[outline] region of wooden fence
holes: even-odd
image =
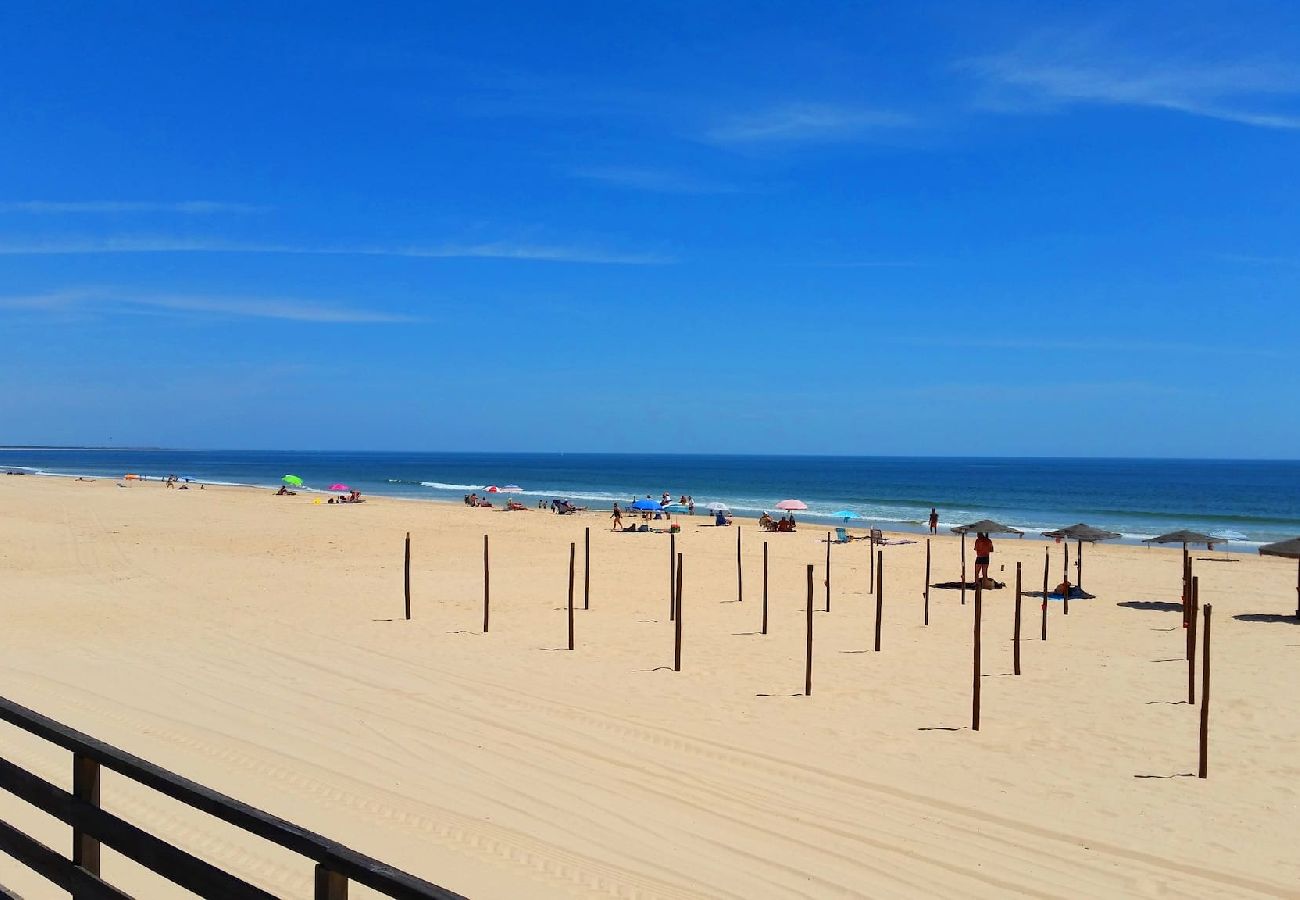
[[[197,895],[209,898],[274,900],[271,894],[127,822],[100,807],[100,769],[106,768],[315,862],[314,900],[345,900],[352,880],[397,900],[463,900],[460,895],[423,880],[300,827],[196,783],[57,722],[5,698],[0,698],[0,719],[73,753],[73,788],[71,794],[0,757],[0,787],[72,827],[72,855],[71,860],[0,819],[0,850],[80,900],[130,897],[100,878],[100,843]],[[8,893],[0,886],[0,898]]]

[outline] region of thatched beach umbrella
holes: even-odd
[[[1004,534],[1024,535],[1022,531],[993,520],[985,519],[972,523],[951,528],[951,532],[961,534],[961,564],[962,604],[965,600],[966,568],[966,548],[965,539],[967,533]]]
[[[1225,542],[1209,535],[1188,530],[1179,530],[1143,540],[1149,544],[1181,544],[1183,553],[1183,580],[1182,599],[1184,610],[1184,627],[1188,626],[1187,615],[1187,609],[1191,586],[1188,580],[1188,544],[1205,544],[1210,550],[1215,542]]]
[[[1300,620],[1300,537],[1288,540],[1264,545],[1259,548],[1259,554],[1265,555],[1298,559],[1297,574],[1297,604],[1296,617]]]
[[[1043,536],[1062,540],[1065,545],[1065,575],[1064,580],[1068,582],[1068,543],[1071,539],[1077,542],[1077,556],[1076,565],[1078,569],[1077,587],[1082,591],[1082,542],[1094,543],[1100,541],[1121,538],[1119,533],[1111,532],[1082,523],[1073,525],[1047,532],[1043,532]]]

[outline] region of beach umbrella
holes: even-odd
[[[723,512],[730,512],[729,508],[726,504],[719,502],[712,502],[706,505],[706,510],[712,513]]]
[[[340,483],[334,483],[329,488],[330,491],[348,492],[352,490],[348,485]]]
[[[177,478],[186,482],[196,481],[198,479],[192,475],[181,475]]]
[[[786,511],[807,510],[808,508],[804,502],[796,499],[786,499],[776,503],[775,508]]]
[[[661,511],[663,508],[659,502],[648,498],[643,498],[637,500],[631,504],[630,508],[639,511]]]
[[[1160,544],[1181,543],[1185,551],[1188,544],[1204,544],[1208,547],[1213,544],[1226,542],[1225,538],[1218,538],[1205,534],[1188,530],[1179,530],[1144,540],[1145,543],[1154,544]]]
[[[1116,539],[1122,536],[1118,533],[1111,532],[1082,523],[1073,525],[1047,532],[1043,532],[1043,536],[1061,540],[1065,542],[1065,575],[1064,580],[1068,582],[1068,544],[1069,540],[1075,540],[1077,545],[1077,555],[1076,566],[1078,570],[1077,586],[1082,592],[1082,542],[1093,543],[1104,540]]]
[[[1296,617],[1300,620],[1300,537],[1288,540],[1264,545],[1259,548],[1259,554],[1264,555],[1297,559],[1298,563],[1297,570],[1297,604]]]
[[[504,492],[519,492],[523,490],[520,486],[513,484],[509,484],[500,489]]]
[[[282,475],[282,482],[288,485],[297,486],[303,486],[303,480],[298,476],[290,474]]]
[[[840,510],[832,513],[832,516],[836,518],[840,518],[847,522],[851,519],[860,519],[864,517],[850,510]]]
[[[1022,531],[993,520],[985,519],[972,523],[951,528],[952,532],[961,535],[961,568],[962,602],[965,602],[966,549],[965,540],[967,533],[1004,534],[1024,535]]]
[[[486,493],[499,493],[501,489],[495,485],[490,485],[485,490]]]

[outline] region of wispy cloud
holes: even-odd
[[[884,132],[909,127],[916,123],[911,116],[894,111],[847,105],[802,102],[784,104],[746,114],[729,117],[707,131],[705,136],[714,143],[731,144],[817,142],[836,142],[861,140]]]
[[[1089,104],[1157,108],[1263,128],[1300,129],[1300,67],[1267,59],[1222,60],[1125,51],[1106,35],[1096,31],[1067,32],[1042,32],[1007,52],[964,61],[959,68],[972,73],[983,83],[978,105],[997,112],[1047,112],[1074,104]]]
[[[204,314],[225,317],[269,319],[305,323],[346,324],[414,322],[420,320],[409,315],[281,297],[234,297],[228,296],[137,292],[123,289],[94,289],[86,288],[25,295],[0,296],[0,310],[57,313],[71,312]]]
[[[646,265],[672,263],[674,259],[657,253],[613,251],[591,246],[537,244],[505,241],[437,244],[320,246],[230,241],[220,239],[159,236],[106,236],[102,237],[71,237],[7,240],[0,238],[0,255],[51,255],[139,253],[203,253],[372,256],[442,259],[504,259],[623,265]]]
[[[572,177],[601,183],[616,187],[656,193],[677,194],[716,194],[737,193],[741,191],[740,186],[698,177],[690,174],[665,169],[629,166],[593,166],[573,169],[569,173]]]
[[[124,201],[0,201],[0,213],[65,214],[165,213],[200,215],[226,213],[258,213],[268,211],[271,207],[251,204],[213,201],[151,202]]]

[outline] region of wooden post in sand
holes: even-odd
[[[1022,564],[1018,561],[1016,565],[1016,588],[1013,637],[1013,673],[1017,676],[1021,674],[1020,655],[1022,584]]]
[[[931,542],[928,537],[926,540],[926,561],[924,591],[924,625],[928,626],[929,622],[929,610],[931,567]]]
[[[1212,604],[1207,604],[1203,611],[1202,681],[1199,744],[1199,758],[1198,777],[1202,779],[1207,778],[1208,752],[1208,731],[1210,688],[1210,639]]]
[[[827,532],[826,568],[825,587],[825,611],[830,613],[831,603],[831,542],[832,532]]]
[[[590,527],[584,528],[584,602],[583,606],[584,610],[589,610],[590,592]]]
[[[1191,588],[1191,600],[1189,610],[1189,626],[1187,632],[1188,690],[1188,705],[1195,705],[1196,636],[1199,607],[1199,578],[1193,576]]]
[[[813,578],[814,567],[811,563],[807,566],[806,615],[806,659],[805,682],[805,696],[810,696],[812,684],[813,652]]]
[[[670,621],[673,621],[676,617],[675,567],[677,554],[675,547],[676,535],[670,532],[669,577],[668,583],[669,589]]]
[[[574,589],[575,569],[576,543],[571,542],[568,581],[568,649],[571,651],[575,649],[574,615]]]
[[[883,605],[883,551],[877,550],[875,566],[876,580],[875,588],[876,596],[876,609],[874,643],[874,650],[878,653],[881,649],[881,640]]]
[[[768,543],[765,539],[763,543],[763,573],[762,612],[761,634],[766,635],[768,631]]]
[[[489,537],[485,533],[483,545],[484,585],[483,608],[483,631],[486,635],[489,631],[490,589],[489,546]]]
[[[1068,539],[1062,539],[1064,553],[1063,572],[1064,570],[1063,584],[1066,588],[1063,592],[1063,614],[1068,616],[1069,608],[1068,604],[1070,589],[1069,590],[1070,581],[1068,577],[1069,553]]]
[[[1041,616],[1042,620],[1041,627],[1041,640],[1047,642],[1047,627],[1049,568],[1050,560],[1050,547],[1045,548],[1042,590],[1042,597]]]
[[[965,606],[966,600],[966,534],[962,531],[961,538],[961,604]]]
[[[682,620],[681,608],[682,590],[682,570],[683,566],[682,555],[678,554],[676,558],[676,574],[674,580],[674,597],[673,604],[675,612],[674,643],[674,671],[679,672],[681,668]]]
[[[874,534],[874,529],[869,529],[869,571],[868,586],[870,590],[875,581],[875,564],[876,542]]]
[[[741,560],[741,530],[739,525],[737,525],[736,560],[738,602],[743,602],[743,574]]]
[[[1190,593],[1191,563],[1186,543],[1183,547],[1182,570],[1182,595],[1181,593],[1183,627],[1187,629],[1189,622],[1188,616],[1190,601]]]
[[[982,583],[978,580],[975,587],[974,606],[973,663],[972,727],[973,732],[980,730],[981,655]]]
[[[408,622],[411,617],[410,563],[411,555],[411,548],[410,533],[407,531],[405,539],[404,568],[404,587],[405,609],[405,618]]]

